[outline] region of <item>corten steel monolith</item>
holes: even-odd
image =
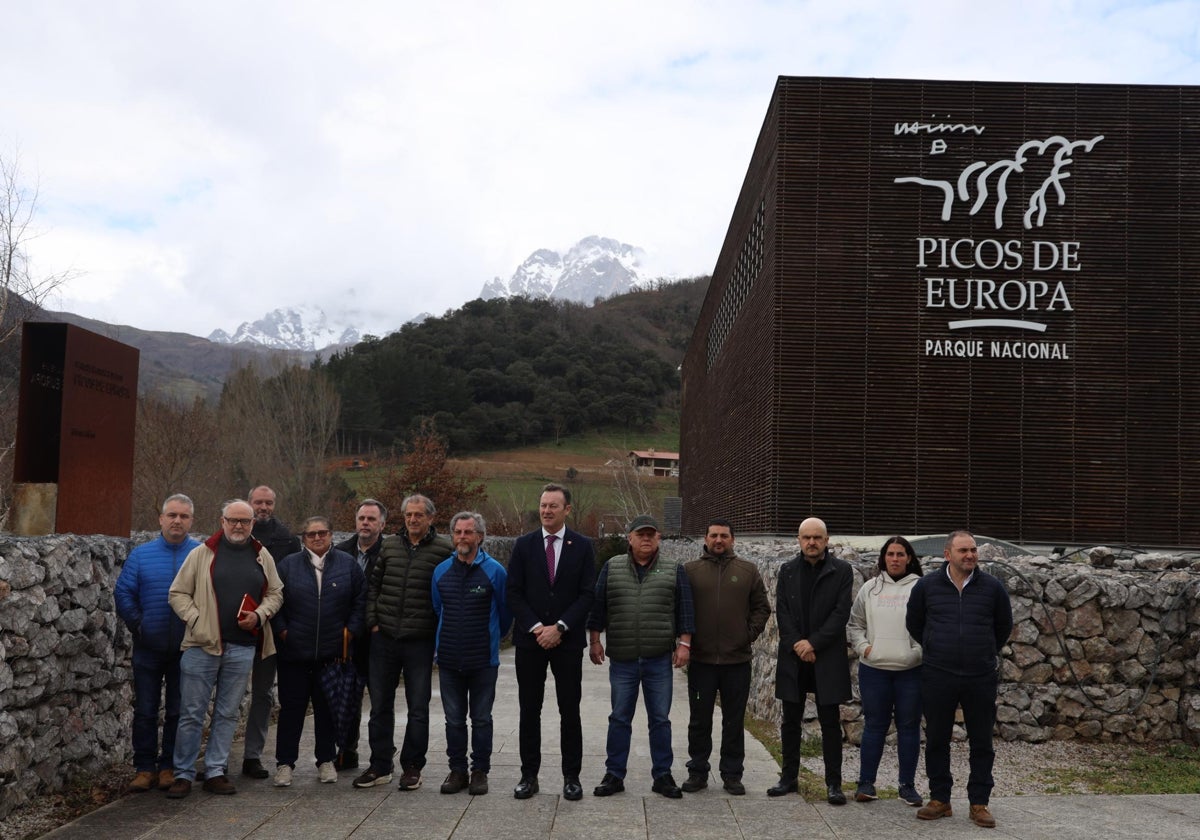
[[[14,472],[14,532],[21,534],[67,533],[129,536],[131,523],[133,465],[139,350],[76,326],[60,323],[27,322],[23,327],[20,390]]]

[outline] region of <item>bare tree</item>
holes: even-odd
[[[157,530],[158,515],[164,500],[173,493],[183,492],[194,500],[196,518],[195,529],[203,533],[213,527],[220,502],[229,496],[225,472],[214,453],[218,451],[218,428],[216,408],[198,397],[191,402],[153,396],[144,396],[138,399],[135,451],[133,522],[133,530]]]
[[[277,359],[265,379],[251,365],[235,370],[226,381],[218,409],[222,454],[234,468],[234,491],[244,493],[251,484],[265,483],[277,490],[292,519],[315,514],[330,515],[341,480],[327,469],[327,459],[332,451],[341,404],[336,389],[322,373]]]
[[[611,469],[614,499],[618,514],[627,522],[640,514],[650,513],[652,507],[652,496],[644,474],[638,470],[628,458],[627,453],[614,450],[609,461]]]

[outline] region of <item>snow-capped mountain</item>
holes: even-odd
[[[627,292],[641,285],[646,279],[639,274],[645,254],[640,248],[600,236],[589,236],[578,242],[563,255],[548,249],[539,249],[529,256],[516,270],[508,281],[496,277],[484,286],[480,296],[484,299],[519,296],[565,300],[590,304],[597,298]]]
[[[214,330],[208,337],[209,342],[227,344],[249,343],[272,348],[307,351],[322,349],[332,345],[353,344],[360,340],[359,331],[353,328],[340,328],[330,325],[324,311],[311,305],[276,309],[255,322],[243,322],[232,335],[221,329]]]

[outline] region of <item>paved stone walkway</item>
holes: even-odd
[[[270,782],[230,776],[240,789],[236,796],[209,796],[197,785],[187,799],[173,802],[157,791],[123,798],[46,836],[60,840],[163,838],[230,840],[241,838],[293,840],[403,836],[409,840],[507,840],[616,840],[822,838],[960,837],[965,835],[1036,840],[1111,840],[1116,837],[1155,840],[1200,837],[1200,795],[1154,796],[1025,796],[994,799],[991,806],[999,826],[990,832],[968,822],[966,800],[954,800],[955,817],[934,822],[917,821],[914,809],[894,800],[835,807],[790,796],[771,800],[764,793],[778,778],[778,767],[763,747],[747,735],[746,796],[734,797],[724,793],[718,777],[707,790],[672,801],[651,793],[644,710],[638,709],[625,793],[602,800],[590,794],[603,775],[608,701],[607,668],[584,664],[584,800],[575,803],[562,800],[557,755],[557,722],[551,676],[548,680],[541,793],[525,802],[513,799],[512,790],[519,778],[518,714],[512,649],[503,654],[494,712],[495,742],[489,796],[441,795],[437,789],[446,773],[444,732],[435,674],[431,721],[431,746],[422,789],[403,793],[392,784],[368,790],[353,789],[349,770],[333,785],[319,785],[312,759],[312,733],[309,719],[293,786],[277,789]],[[686,778],[686,681],[677,671],[673,711],[676,781]],[[397,696],[397,742],[404,726],[403,690]],[[232,767],[240,770],[242,745],[235,743]],[[366,750],[366,714],[361,747]]]

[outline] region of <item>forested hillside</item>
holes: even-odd
[[[592,306],[521,298],[473,301],[443,316],[408,325],[386,338],[366,337],[360,344],[315,365],[330,378],[341,397],[340,448],[343,452],[370,451],[404,437],[428,417],[456,453],[523,445],[591,429],[650,427],[661,407],[677,407],[680,364],[709,281],[703,277],[615,297]]]

